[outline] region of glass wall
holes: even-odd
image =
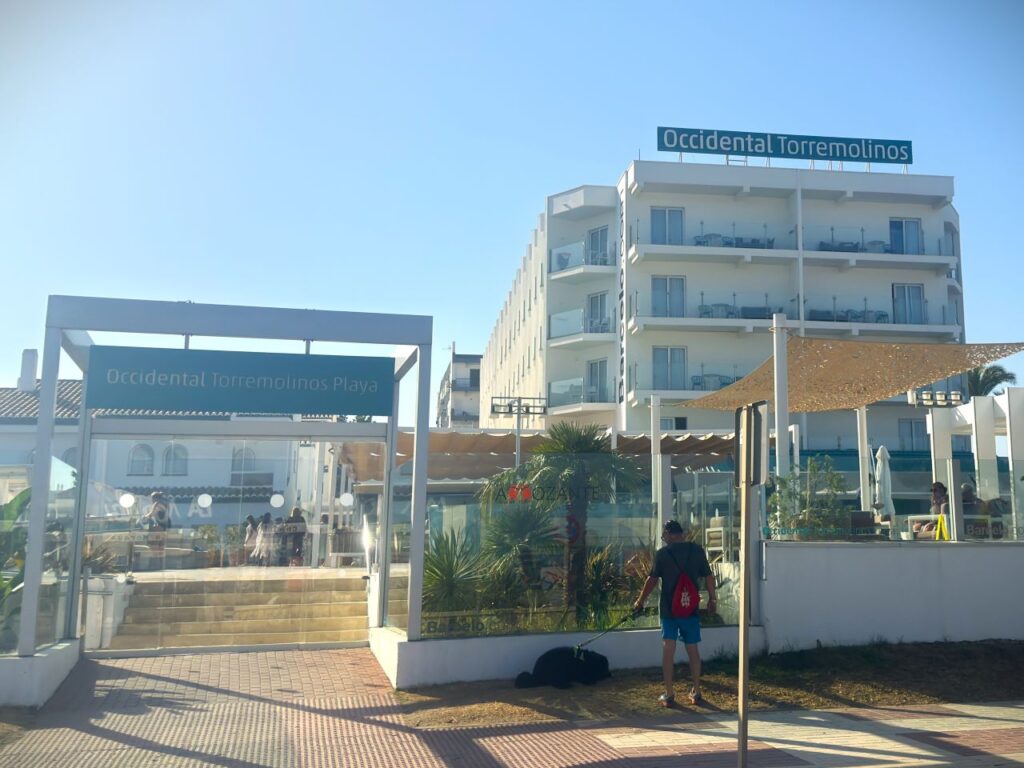
[[[17,648],[24,574],[29,512],[31,466],[5,467],[0,482],[0,654],[14,653]]]
[[[42,553],[43,563],[36,632],[36,647],[42,647],[51,644],[67,636],[66,620],[71,576],[72,558],[71,547],[75,538],[78,471],[56,458],[51,457],[50,481]]]
[[[355,496],[342,494],[345,468],[334,469],[341,444],[293,440],[192,439],[178,440],[94,439],[87,500],[83,563],[92,572],[85,622],[87,648],[133,649],[279,643],[359,641],[366,638],[364,510]]]

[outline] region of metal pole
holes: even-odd
[[[776,473],[779,478],[789,476],[789,449],[788,375],[787,344],[788,334],[785,328],[787,316],[777,312],[773,317],[774,384],[776,453]]]
[[[872,510],[871,501],[872,497],[870,483],[871,461],[871,453],[868,439],[867,420],[867,410],[866,405],[856,409],[857,421],[858,452],[859,464],[859,474],[861,510],[868,511]]]
[[[743,409],[740,451],[740,505],[741,515],[739,619],[738,638],[739,667],[738,674],[738,706],[737,765],[741,768],[747,767],[749,671],[749,631],[750,555],[750,493],[754,445],[753,409],[748,406]],[[779,436],[777,432],[776,445],[778,450]],[[788,439],[788,431],[783,433]]]
[[[518,470],[521,462],[521,431],[522,409],[522,397],[515,397],[516,417],[515,440],[515,466]]]

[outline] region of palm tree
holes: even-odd
[[[981,396],[1000,393],[993,391],[1005,384],[1016,384],[1016,375],[999,365],[989,365],[976,367],[968,371],[968,393],[972,396]]]
[[[508,501],[507,494],[511,487],[520,484],[529,485],[533,496],[531,504],[549,513],[562,512],[565,518],[565,554],[567,603],[580,609],[586,571],[588,510],[591,501],[610,499],[616,491],[628,490],[642,483],[643,475],[635,465],[613,452],[603,426],[561,422],[549,429],[548,438],[521,467],[506,470],[490,478],[481,489],[480,498],[485,511]]]

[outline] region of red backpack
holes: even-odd
[[[671,613],[674,618],[685,618],[695,614],[699,607],[700,598],[698,590],[692,580],[673,554],[670,547],[666,550],[672,558],[680,572],[673,594],[671,605]],[[692,553],[692,542],[688,550],[687,565]]]

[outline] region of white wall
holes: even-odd
[[[836,543],[767,542],[765,569],[767,578],[762,584],[762,606],[767,645],[771,652],[814,647],[817,642],[828,645],[856,645],[882,638],[891,642],[973,641],[992,638],[1024,640],[1024,604],[1020,596],[1020,586],[1024,581],[1024,545],[1013,543],[917,542]]]
[[[531,671],[537,658],[546,651],[559,646],[572,646],[590,639],[595,633],[542,634],[407,642],[403,635],[387,629],[370,629],[370,647],[392,684],[401,689],[449,682],[514,678],[522,671]],[[586,647],[607,656],[611,670],[660,666],[661,651],[660,629],[614,631]],[[701,655],[705,660],[724,654],[736,654],[738,647],[738,632],[736,627],[702,628]],[[764,649],[764,637],[759,628],[752,628],[750,650],[752,656]],[[677,648],[677,660],[685,659],[681,643]]]
[[[56,644],[39,651],[31,657],[0,656],[0,706],[15,706],[40,707],[51,697],[76,664],[80,656],[80,642],[75,640]]]

